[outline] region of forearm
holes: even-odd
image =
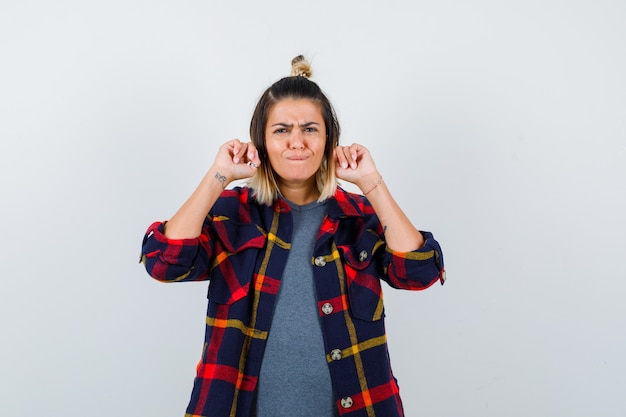
[[[409,252],[421,248],[424,244],[423,236],[411,222],[392,196],[388,188],[380,175],[376,173],[377,174],[364,179],[359,186],[366,196],[373,207],[385,231],[385,239],[389,248],[395,251],[402,252]]]
[[[187,200],[165,225],[165,234],[168,238],[173,239],[195,238],[200,235],[204,221],[207,215],[228,183],[227,178],[221,173],[219,169],[213,166],[203,178],[198,186]]]

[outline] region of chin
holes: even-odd
[[[298,182],[315,181],[315,172],[311,174],[304,174],[300,172],[296,173],[295,173],[284,175],[280,175],[280,177],[284,180],[282,181],[291,182]]]

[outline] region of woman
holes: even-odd
[[[255,416],[262,417],[299,416],[403,416],[398,387],[390,367],[384,327],[381,279],[394,288],[420,290],[445,279],[442,253],[431,233],[418,231],[393,199],[368,150],[360,145],[338,146],[340,128],[330,102],[315,82],[310,81],[310,66],[301,55],[292,61],[292,75],[276,82],[265,91],[255,109],[250,127],[251,143],[234,139],[221,146],[213,163],[195,191],[169,221],[151,224],[143,241],[142,260],[151,276],[165,282],[210,280],[205,342],[186,416]],[[337,179],[354,183],[364,195],[350,194],[337,186]],[[248,179],[247,186],[225,189],[232,180]]]

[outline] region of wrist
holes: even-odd
[[[206,173],[205,181],[213,186],[217,185],[223,190],[229,185],[232,180],[232,175],[229,171],[218,166],[212,166],[210,170]]]
[[[229,182],[226,176],[221,174],[220,172],[216,170],[214,175],[213,178],[213,179],[219,183],[223,191],[226,188]]]
[[[363,180],[359,186],[364,196],[369,194],[378,188],[378,186],[382,184],[383,180],[382,176],[378,173],[376,173]]]

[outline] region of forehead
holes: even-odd
[[[268,116],[268,123],[273,122],[289,121],[294,122],[314,122],[323,123],[322,107],[321,104],[309,99],[294,99],[288,98],[279,101],[271,107]]]

